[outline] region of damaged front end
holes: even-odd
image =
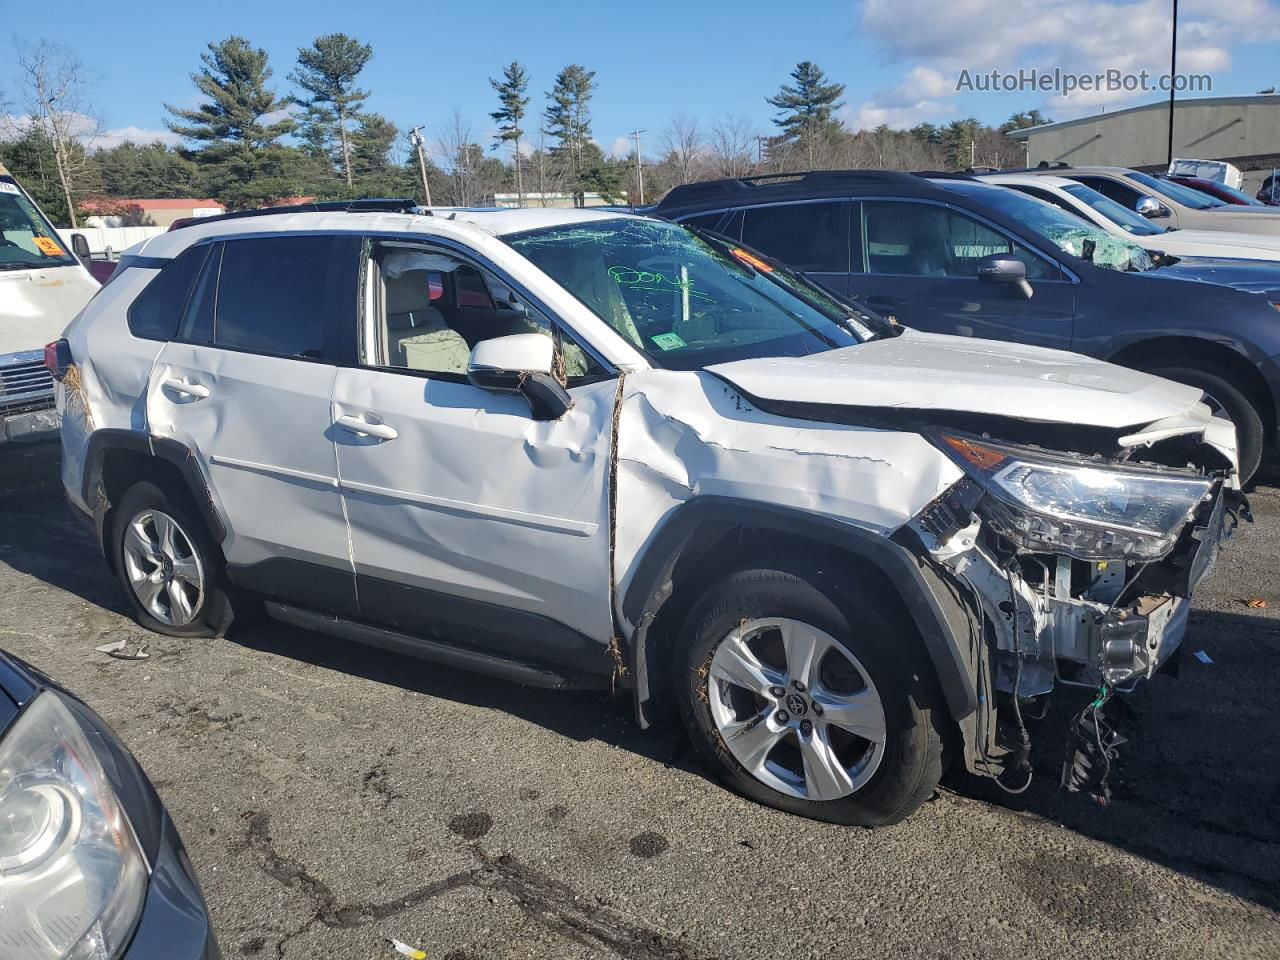
[[[1229,441],[1220,444],[1221,424],[1206,416],[1201,424],[1159,424],[1116,438],[1099,450],[1095,433],[1078,451],[1060,452],[942,428],[924,431],[934,445],[965,471],[965,476],[927,506],[911,523],[936,571],[950,580],[967,603],[974,627],[979,710],[965,723],[966,765],[971,772],[994,778],[1005,789],[1020,792],[1031,781],[1030,742],[1024,715],[1060,685],[1094,690],[1093,700],[1070,724],[1076,740],[1063,768],[1063,783],[1069,790],[1085,790],[1104,803],[1109,796],[1107,778],[1120,737],[1106,711],[1114,693],[1128,691],[1176,658],[1187,623],[1191,591],[1211,568],[1220,544],[1249,509],[1235,481]]]

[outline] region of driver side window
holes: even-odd
[[[870,273],[906,276],[977,278],[979,259],[992,254],[1011,254],[1026,265],[1026,275],[1029,280],[1059,279],[1058,270],[1044,259],[1002,233],[955,211],[939,205],[915,202],[868,201],[863,203],[866,238],[867,268]]]
[[[551,321],[492,274],[452,254],[420,245],[375,242],[367,267],[366,315],[362,352],[365,365],[404,369],[443,379],[465,380],[471,350],[483,340],[524,333],[542,333],[556,338],[565,381],[569,384],[604,372],[575,342],[563,336]]]

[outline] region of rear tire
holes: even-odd
[[[222,637],[235,619],[221,552],[186,497],[175,495],[149,481],[139,481],[127,489],[113,510],[110,528],[110,544],[115,568],[138,624],[154,632],[175,637]]]
[[[689,613],[675,650],[674,695],[696,750],[721,783],[752,800],[802,816],[846,825],[881,826],[903,821],[933,793],[942,773],[942,740],[916,665],[916,640],[848,586],[799,565],[738,571],[711,586]]]
[[[1218,373],[1196,368],[1169,366],[1147,370],[1152,374],[1202,389],[1206,394],[1206,401],[1220,409],[1215,411],[1229,418],[1236,427],[1239,463],[1239,477],[1242,485],[1251,479],[1260,465],[1265,444],[1265,431],[1261,415],[1247,395]]]

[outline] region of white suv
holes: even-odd
[[[936,786],[946,743],[966,768],[1016,790],[1030,774],[1024,713],[1059,685],[1088,687],[1069,786],[1097,789],[1113,747],[1103,703],[1161,667],[1179,648],[1191,590],[1214,556],[1230,515],[1244,509],[1234,481],[1234,432],[1200,403],[1201,391],[1066,352],[905,331],[826,294],[769,258],[711,235],[652,219],[581,210],[428,211],[388,202],[205,219],[136,247],[59,345],[65,486],[72,505],[95,521],[104,552],[143,626],[174,636],[216,636],[257,605],[278,619],[531,685],[629,687],[642,725],[676,707],[700,753],[728,785],[768,805],[832,821],[876,826],[906,817]]]

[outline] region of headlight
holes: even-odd
[[[1179,533],[1213,486],[1208,478],[1081,462],[1073,459],[954,434],[938,434],[937,444],[991,494],[979,508],[997,531],[1030,551],[1066,554],[1084,560],[1131,559],[1141,561],[1159,560],[1173,548]]]
[[[80,724],[55,693],[38,694],[0,743],[0,957],[28,960],[113,960],[126,946],[142,908],[149,874],[129,823]]]

